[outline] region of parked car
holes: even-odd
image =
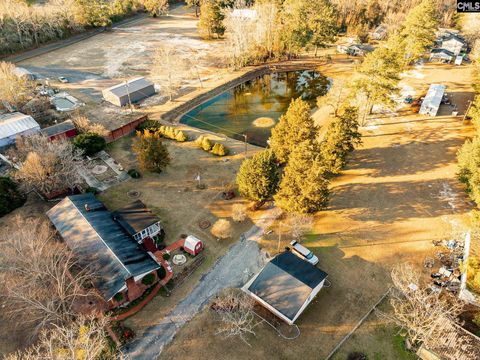
[[[65,77],[61,76],[57,78],[59,79],[58,80],[63,83],[67,83],[70,81]]]
[[[289,243],[292,247],[292,252],[299,257],[306,261],[307,261],[313,265],[316,265],[319,261],[318,257],[313,254],[314,253],[296,241],[297,240],[293,240]]]

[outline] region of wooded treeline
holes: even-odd
[[[165,6],[168,0],[50,0],[44,5],[30,5],[24,0],[0,0],[0,55],[10,54],[21,50],[31,48],[52,40],[61,39],[82,31],[90,27],[102,27],[111,25],[112,23],[141,10],[146,9],[153,15],[158,15]]]

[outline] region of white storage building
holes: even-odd
[[[427,115],[436,116],[438,112],[440,106],[447,86],[440,84],[431,84],[426,96],[423,101],[420,109],[419,114]]]
[[[146,98],[155,94],[154,84],[149,81],[143,77],[139,77],[117,85],[111,87],[102,91],[102,94],[105,100],[115,105],[120,106],[124,106],[130,103],[134,103]]]
[[[16,112],[7,114],[0,115],[0,147],[4,147],[15,143],[17,136],[24,136],[36,133],[40,131],[40,126],[31,116]]]

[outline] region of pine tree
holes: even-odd
[[[275,163],[275,155],[271,149],[268,149],[255,154],[252,158],[244,160],[237,174],[236,180],[240,194],[246,198],[261,204],[273,196],[277,189],[279,181],[279,175],[277,167]]]
[[[466,184],[469,195],[471,199],[480,205],[480,136],[476,136],[471,140],[467,140],[460,149],[457,154],[459,171],[458,176],[461,181]]]
[[[137,131],[135,139],[131,149],[136,153],[140,168],[146,171],[159,173],[165,169],[165,167],[169,165],[171,160],[167,149],[163,143],[162,140],[161,134],[148,131],[141,132]]]
[[[221,8],[217,0],[202,0],[200,7],[200,19],[198,24],[199,30],[202,36],[208,39],[213,38],[214,33],[217,37],[223,36],[225,29],[223,24],[224,16]]]
[[[368,109],[368,113],[372,113],[372,109],[375,104],[391,107],[395,105],[395,101],[391,97],[398,92],[398,85],[400,78],[401,65],[397,56],[397,53],[386,47],[381,47],[366,56],[364,61],[359,69],[357,78],[353,84],[353,89],[364,94],[366,98],[366,105]]]
[[[309,43],[313,45],[315,49],[315,55],[316,57],[318,48],[324,47],[327,42],[331,42],[334,40],[337,33],[337,16],[335,9],[329,1],[325,0],[308,0],[306,6],[307,16],[310,35]]]
[[[280,119],[276,126],[272,129],[272,133],[270,139],[270,146],[273,150],[278,161],[282,163],[286,163],[291,152],[298,144],[306,140],[309,140],[315,143],[318,132],[318,129],[315,125],[310,113],[310,106],[300,98],[292,100],[292,101],[287,111]]]
[[[432,46],[435,39],[435,32],[437,28],[438,22],[436,18],[436,14],[435,3],[430,0],[424,0],[409,12],[403,25],[400,34],[404,51],[405,58],[407,62],[414,61],[420,58],[428,47]]]
[[[322,163],[322,159],[316,153],[314,144],[310,141],[304,141],[295,148],[291,154],[280,183],[279,190],[274,198],[277,206],[290,213],[298,213],[303,214],[315,212],[325,208],[328,204],[329,194],[329,182],[326,170]]]
[[[346,107],[340,117],[335,119],[329,126],[320,147],[320,153],[327,171],[332,174],[337,174],[345,166],[347,154],[353,150],[355,146],[361,143],[361,135],[358,131],[358,112],[356,108],[350,107]]]

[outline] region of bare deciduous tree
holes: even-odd
[[[429,340],[442,332],[445,325],[445,318],[454,321],[461,312],[464,306],[462,301],[448,294],[437,292],[420,284],[420,277],[411,264],[402,264],[393,269],[391,274],[394,287],[391,292],[391,298],[390,302],[393,308],[394,313],[393,318],[389,317],[392,320],[399,326],[407,330],[409,340],[414,344],[423,343],[428,345]]]
[[[76,320],[69,324],[64,326],[55,325],[50,329],[42,331],[36,344],[25,350],[8,355],[4,360],[30,360],[49,359],[53,360],[70,359],[87,359],[92,360],[101,358],[107,360],[116,358],[114,352],[108,349],[108,345],[105,330],[108,320],[104,316],[98,319],[80,316]]]
[[[96,123],[92,123],[87,117],[78,115],[73,117],[72,116],[72,120],[79,131],[83,133],[92,133],[97,134],[101,136],[107,136],[109,135],[109,131],[101,124]]]
[[[161,90],[168,96],[171,102],[173,98],[177,93],[185,77],[184,73],[188,71],[188,60],[182,56],[174,47],[165,47],[157,50],[155,53],[153,61],[152,74],[156,81],[161,86]]]
[[[253,299],[246,294],[238,290],[229,289],[217,298],[211,308],[217,313],[220,324],[216,332],[216,334],[224,336],[226,338],[237,336],[250,346],[247,337],[250,334],[255,336],[254,328],[258,323],[255,319],[255,315],[253,311],[254,303]]]
[[[212,227],[211,232],[214,236],[221,239],[225,239],[230,237],[233,235],[233,231],[231,223],[227,220],[225,219],[218,219]]]
[[[232,219],[237,222],[242,222],[246,219],[247,215],[247,209],[246,205],[242,204],[234,204],[232,207]]]
[[[331,107],[333,111],[334,116],[337,117],[339,109],[345,102],[349,94],[349,89],[348,89],[345,81],[341,79],[335,79],[332,83],[330,88],[328,92],[323,96],[318,97],[317,101],[317,105],[319,106],[327,105]]]
[[[22,185],[28,189],[36,189],[42,193],[46,194],[56,191],[62,191],[73,187],[81,181],[79,169],[83,162],[81,152],[69,141],[65,139],[50,141],[46,136],[40,135],[35,135],[27,137],[21,137],[17,139],[15,149],[9,151],[9,155],[14,163],[19,164],[19,169],[15,172],[14,176]]]
[[[19,107],[23,105],[33,94],[34,86],[33,82],[25,77],[17,76],[15,73],[15,65],[7,62],[0,62],[0,107],[1,105],[1,101],[5,101],[14,106]]]
[[[2,305],[7,313],[19,325],[32,330],[32,335],[36,334],[41,330],[50,326],[68,324],[76,315],[74,308],[84,299],[92,299],[97,296],[91,286],[93,276],[89,269],[80,267],[70,250],[62,243],[55,239],[55,235],[48,223],[37,220],[22,220],[18,217],[14,223],[8,231],[3,231],[0,237],[0,284],[2,295]]]
[[[293,214],[289,216],[288,223],[291,230],[292,235],[294,239],[300,240],[304,237],[306,233],[310,231],[313,225],[313,217],[306,215]]]

